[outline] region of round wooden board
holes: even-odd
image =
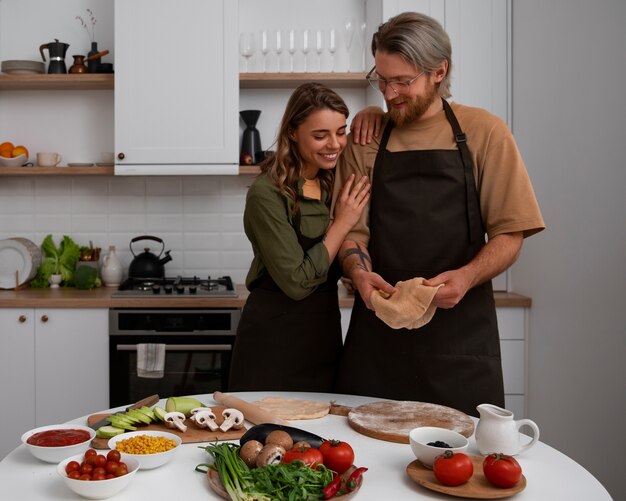
[[[474,433],[474,424],[471,418],[464,413],[455,409],[435,404],[411,401],[380,401],[359,406],[351,410],[348,415],[348,421],[351,427],[360,433],[377,439],[401,443],[409,443],[409,432],[414,428],[422,426],[429,426],[445,428],[455,431],[468,438]]]
[[[424,467],[420,461],[416,460],[410,463],[407,467],[407,472],[410,478],[419,484],[428,489],[453,496],[476,499],[498,499],[512,496],[522,491],[526,486],[526,478],[522,475],[521,479],[514,487],[508,488],[501,488],[493,485],[487,481],[483,473],[482,464],[484,457],[476,455],[469,455],[472,461],[474,468],[474,473],[468,482],[459,486],[452,487],[441,484],[436,478],[432,470]]]
[[[212,489],[221,497],[225,499],[230,499],[230,497],[224,488],[218,472],[210,468],[207,472],[207,478]],[[363,477],[361,477],[361,481],[355,490],[348,493],[330,498],[334,501],[346,501],[352,498],[360,489],[363,482]],[[346,480],[349,476],[356,468],[353,466],[345,472],[342,476]]]

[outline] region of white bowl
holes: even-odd
[[[180,447],[182,440],[179,436],[172,433],[157,431],[135,431],[133,432],[128,432],[112,437],[108,442],[108,447],[112,450],[116,449],[116,443],[121,440],[127,439],[136,436],[145,435],[155,437],[164,437],[176,441],[176,446],[168,451],[164,452],[149,454],[130,454],[126,453],[126,455],[135,458],[139,461],[139,469],[150,469],[159,467],[171,461]]]
[[[27,154],[22,154],[15,157],[8,158],[6,157],[0,156],[0,165],[11,167],[18,167],[22,166],[27,163],[28,159]]]
[[[57,424],[53,425],[44,426],[33,429],[23,434],[21,438],[22,443],[26,446],[33,456],[43,461],[53,463],[57,463],[70,456],[83,453],[90,447],[91,441],[96,437],[95,430],[86,426],[74,424]],[[52,430],[58,430],[61,429],[74,429],[83,430],[89,432],[89,438],[83,442],[73,445],[54,447],[48,447],[32,445],[27,443],[28,438],[37,433]]]
[[[136,472],[139,468],[139,464],[137,460],[129,455],[122,453],[121,459],[128,467],[128,473],[120,477],[116,477],[111,479],[89,481],[73,479],[68,477],[65,470],[67,464],[71,461],[76,461],[80,464],[83,460],[85,454],[80,454],[69,457],[64,460],[57,465],[57,472],[69,489],[83,497],[90,499],[105,499],[114,496],[130,484]]]
[[[467,438],[459,433],[445,428],[433,427],[417,427],[410,431],[409,436],[411,448],[417,459],[427,468],[432,468],[435,458],[450,449],[453,453],[466,452],[468,448],[469,442]],[[427,444],[438,441],[443,441],[451,447],[439,447]]]

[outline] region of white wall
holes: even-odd
[[[533,297],[529,347],[529,416],[540,424],[542,440],[566,453],[592,472],[607,488],[615,499],[626,499],[624,448],[626,444],[623,426],[626,414],[626,332],[623,306],[626,283],[626,103],[623,86],[626,79],[626,3],[621,0],[575,1],[513,0],[513,129],[534,183],[548,230],[528,240],[511,275],[514,290]]]

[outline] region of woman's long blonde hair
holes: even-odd
[[[294,90],[287,104],[275,142],[276,148],[276,154],[262,162],[260,168],[275,185],[295,203],[294,212],[298,206],[298,181],[303,175],[303,162],[298,150],[298,145],[289,137],[313,112],[323,109],[328,109],[341,113],[347,118],[349,114],[348,108],[342,98],[331,89],[320,83],[310,82],[301,85]],[[332,191],[334,171],[330,170],[320,169],[318,176],[321,188],[329,195]]]

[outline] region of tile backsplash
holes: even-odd
[[[33,177],[0,177],[0,238],[25,237],[40,245],[47,234],[52,234],[57,244],[64,234],[72,237],[80,246],[89,245],[90,241],[106,255],[109,245],[115,245],[119,257],[127,268],[133,257],[129,247],[132,238],[143,235],[152,235],[162,239],[166,250],[171,250],[172,261],[165,265],[168,277],[179,274],[205,276],[229,275],[238,283],[244,282],[253,253],[243,230],[243,213],[247,188],[253,180],[253,176],[211,176],[123,177],[91,176]],[[133,243],[135,253],[142,252],[145,246],[158,255],[162,245],[150,240]]]

